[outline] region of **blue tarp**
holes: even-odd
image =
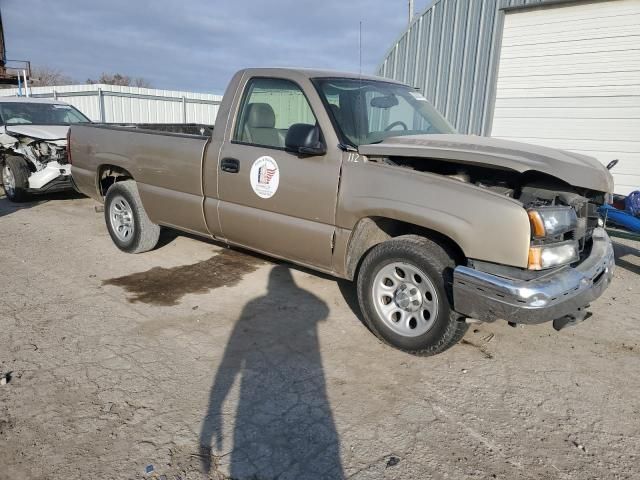
[[[629,212],[625,210],[619,210],[610,205],[604,205],[599,208],[600,214],[607,220],[607,224],[611,223],[636,233],[640,233],[640,218],[633,215]]]

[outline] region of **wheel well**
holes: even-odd
[[[33,173],[36,169],[32,162],[27,158],[23,155],[16,152],[8,152],[0,156],[0,166],[4,166],[4,165],[9,157],[14,157],[19,158],[23,160],[28,170]]]
[[[457,243],[451,238],[436,231],[410,223],[384,217],[368,217],[360,220],[354,229],[349,242],[346,263],[346,278],[354,279],[362,261],[370,250],[378,244],[391,239],[405,235],[417,235],[428,238],[443,247],[454,259],[457,264],[462,264],[466,262],[466,256]]]
[[[104,197],[110,186],[117,182],[129,179],[133,179],[133,176],[125,169],[117,166],[109,165],[102,165],[99,170],[97,178],[98,184],[98,190],[101,196]]]

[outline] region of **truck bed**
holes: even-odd
[[[86,124],[71,126],[71,158],[73,178],[79,191],[99,201],[103,199],[104,187],[101,183],[102,174],[110,169],[124,172],[135,180],[149,216],[153,221],[170,226],[180,226],[184,229],[196,232],[206,231],[202,218],[202,160],[211,135],[184,133],[206,127],[184,124],[176,125],[128,124],[124,125],[104,124]]]

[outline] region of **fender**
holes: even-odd
[[[370,241],[361,245],[353,240],[355,234],[362,235],[361,229],[371,232],[372,226],[366,224],[355,230],[361,219],[380,217],[430,230],[450,239],[460,250],[465,257],[526,269],[530,239],[530,226],[526,211],[519,202],[487,190],[439,175],[370,162],[344,162],[343,172],[336,226],[352,231],[350,244],[359,246],[352,251],[350,246],[344,262],[348,273],[353,258],[364,248],[373,246]],[[381,232],[373,233],[374,243],[383,238]]]

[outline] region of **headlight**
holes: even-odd
[[[528,214],[531,226],[532,234],[532,238],[552,237],[566,232],[576,228],[577,222],[577,216],[575,210],[570,207],[541,207],[536,209],[528,210]]]
[[[564,242],[546,245],[531,246],[529,252],[528,269],[533,270],[540,270],[574,262],[579,259],[578,250],[578,244],[574,241]]]

